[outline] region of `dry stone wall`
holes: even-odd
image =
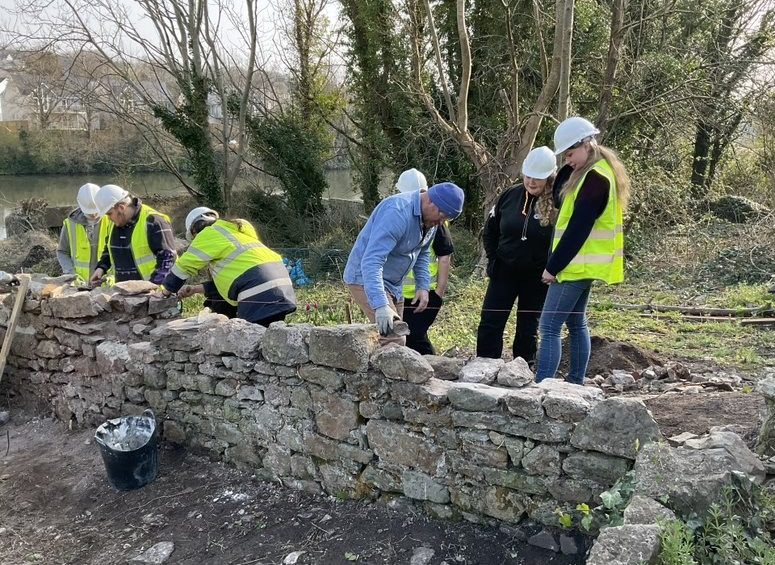
[[[661,436],[656,424],[640,400],[604,397],[599,389],[550,380],[535,386],[522,363],[479,359],[464,366],[459,360],[421,355],[402,346],[379,347],[374,325],[319,326],[275,324],[270,329],[212,314],[180,319],[176,300],[150,298],[146,283],[124,283],[109,290],[78,291],[55,280],[35,280],[17,331],[1,393],[13,395],[14,401],[47,406],[62,420],[93,427],[108,418],[139,413],[150,406],[162,421],[165,439],[208,451],[211,455],[297,489],[357,498],[409,497],[437,517],[517,522],[526,516],[554,525],[557,503],[595,503],[600,494],[631,468],[640,448]],[[6,324],[14,296],[0,296],[0,333]]]

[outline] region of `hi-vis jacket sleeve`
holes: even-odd
[[[230,249],[230,242],[214,229],[205,228],[194,238],[189,247],[176,261],[163,283],[164,287],[171,292],[176,292],[182,287],[186,280],[208,266],[211,262],[216,261],[226,256]]]

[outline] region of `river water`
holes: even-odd
[[[170,195],[186,193],[185,189],[174,176],[162,173],[144,173],[125,178],[106,175],[0,175],[0,239],[6,238],[5,219],[19,202],[29,198],[36,197],[46,200],[50,206],[76,206],[75,199],[79,187],[89,181],[99,185],[111,183],[118,184],[140,197],[155,194]],[[325,198],[347,200],[360,200],[360,194],[353,192],[353,184],[350,170],[332,170],[327,173],[329,188]],[[255,185],[268,189],[279,188],[277,180],[261,173],[257,173],[250,178],[240,179],[237,184],[236,190]]]

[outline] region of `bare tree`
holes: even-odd
[[[30,44],[43,44],[52,48],[90,51],[94,62],[89,89],[101,93],[96,103],[100,111],[110,113],[138,130],[164,165],[192,194],[204,198],[213,207],[226,208],[231,198],[231,192],[247,149],[244,139],[244,114],[233,115],[226,109],[227,99],[235,95],[246,102],[251,95],[258,51],[257,30],[258,10],[255,0],[224,0],[212,6],[207,0],[139,0],[131,5],[105,0],[62,0],[62,9],[55,12],[47,2],[21,0],[20,13],[36,13],[36,26],[29,32],[17,34],[17,38]],[[188,153],[193,181],[180,168],[175,149],[176,145]],[[241,53],[239,60],[232,53]]]
[[[501,91],[501,98],[508,117],[506,128],[495,147],[488,147],[469,130],[468,99],[471,77],[471,57],[470,38],[466,23],[466,0],[456,0],[456,16],[462,71],[456,94],[451,92],[440,52],[439,40],[429,0],[425,0],[425,12],[410,7],[409,11],[413,46],[413,93],[420,97],[437,126],[454,140],[475,167],[484,193],[484,212],[490,209],[500,192],[515,180],[522,162],[534,143],[539,128],[560,85],[561,69],[570,69],[570,29],[566,34],[565,25],[572,25],[573,0],[555,0],[555,29],[551,60],[544,65],[546,69],[542,88],[533,102],[531,111],[523,117],[518,110],[523,102],[519,100],[518,75],[519,65],[513,53],[509,83],[513,85],[511,92]],[[423,15],[426,19],[436,66],[433,70],[426,69],[425,46],[420,30],[426,28],[420,19]],[[442,93],[445,106],[442,110],[437,107],[425,84],[432,76]],[[538,17],[535,31],[542,46],[544,41]]]

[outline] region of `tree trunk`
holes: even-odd
[[[565,1],[562,10],[558,12],[558,22],[561,17],[562,23],[562,27],[557,29],[555,32],[561,34],[561,47],[560,70],[558,104],[558,119],[561,121],[568,117],[570,109],[570,81],[572,57],[572,46],[574,11],[574,0],[569,1]]]
[[[610,38],[602,89],[598,107],[597,126],[601,133],[601,138],[605,135],[608,124],[615,81],[623,43],[625,35],[624,27],[624,16],[627,6],[627,0],[613,0]]]

